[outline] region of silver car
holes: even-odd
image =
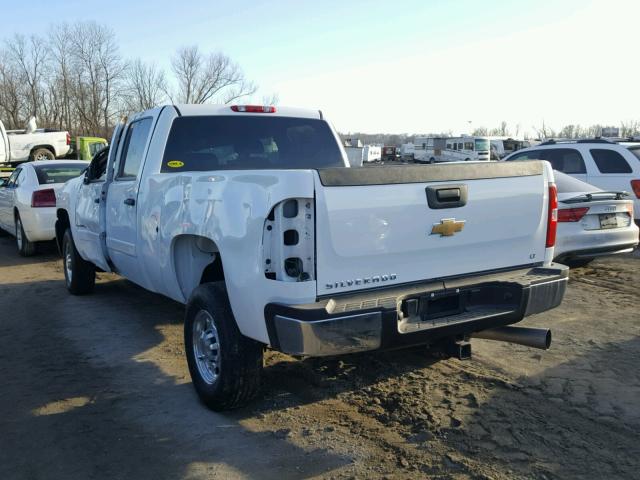
[[[633,201],[626,192],[607,192],[558,171],[554,171],[558,194],[558,224],[555,251],[555,260],[571,267],[582,267],[598,256],[631,252],[639,243],[639,230],[633,221]]]

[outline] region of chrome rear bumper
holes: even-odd
[[[500,326],[516,323],[526,316],[552,309],[562,302],[568,278],[568,267],[555,264],[548,268],[539,267],[398,287],[389,287],[372,291],[320,300],[314,304],[300,305],[268,304],[264,311],[272,347],[285,353],[304,356],[330,356],[372,350],[430,343],[445,337],[468,334]]]

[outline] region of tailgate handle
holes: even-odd
[[[426,194],[429,207],[433,209],[456,208],[466,205],[468,193],[467,185],[463,184],[451,184],[453,185],[431,186],[426,188]]]

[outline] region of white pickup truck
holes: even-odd
[[[552,263],[556,228],[557,200],[552,170],[547,162],[477,163],[350,168],[338,136],[318,110],[251,106],[182,105],[161,107],[137,114],[115,129],[109,150],[96,155],[84,177],[70,180],[58,194],[56,234],[62,255],[67,288],[74,295],[93,290],[96,270],[116,272],[143,287],[186,304],[184,335],[186,355],[194,386],[203,402],[215,411],[236,407],[251,399],[258,387],[265,346],[298,356],[324,356],[404,346],[445,344],[462,356],[468,355],[471,335],[549,348],[550,332],[506,326],[561,304],[567,281],[568,268]]]
[[[8,164],[14,166],[20,163],[31,160],[50,160],[63,157],[70,151],[71,138],[69,132],[51,129],[37,129],[34,117],[32,117],[27,124],[25,130],[6,130],[2,122],[0,120],[0,164]]]

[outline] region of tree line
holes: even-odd
[[[35,115],[38,125],[67,130],[76,135],[93,135],[108,136],[113,126],[120,117],[164,103],[228,103],[242,97],[253,95],[257,89],[256,85],[247,79],[240,66],[222,52],[204,52],[196,46],[179,47],[173,54],[169,73],[155,64],[138,58],[128,59],[121,55],[115,33],[106,26],[93,22],[69,25],[65,23],[54,25],[46,35],[15,35],[0,45],[0,118],[7,129],[23,128],[29,118]],[[269,101],[278,101],[274,95]]]
[[[618,129],[620,137],[630,137],[640,135],[640,121],[635,121],[622,121],[618,126],[610,126],[597,124],[589,126],[574,125],[574,124],[567,125],[558,130],[548,126],[543,122],[541,126],[533,126],[532,128],[535,133],[537,139],[562,138],[570,139],[585,138],[592,138],[602,136],[603,129],[612,127]],[[520,125],[516,125],[514,129],[510,129],[506,121],[502,121],[498,127],[492,128],[481,127],[474,129],[473,136],[503,136],[508,137],[513,136],[517,138],[520,132]],[[527,140],[529,135],[525,135]]]

